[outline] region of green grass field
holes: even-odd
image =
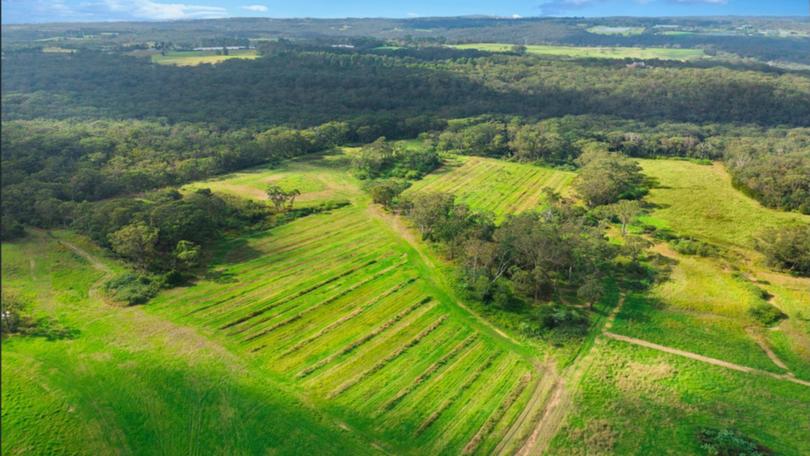
[[[787,213],[767,208],[732,187],[731,178],[721,164],[701,165],[687,161],[671,160],[639,160],[645,174],[659,181],[661,185],[651,191],[648,200],[660,206],[650,217],[643,220],[651,224],[668,227],[681,234],[691,236],[724,246],[750,249],[755,235],[765,228],[791,223],[810,223],[810,216]]]
[[[51,327],[61,326],[62,332],[5,339],[2,345],[3,454],[255,454],[268,453],[367,454],[370,442],[340,428],[338,423],[299,399],[282,381],[240,359],[191,328],[175,325],[141,307],[122,308],[106,304],[99,297],[97,287],[106,274],[44,233],[33,232],[26,240],[2,244],[2,286],[26,294],[35,317],[52,319]],[[104,256],[103,252],[82,238],[59,231],[56,235],[85,249],[114,273],[122,268]]]
[[[351,199],[350,207],[306,217],[272,230],[224,242],[208,275],[194,285],[164,292],[146,306],[124,309],[102,303],[94,290],[105,274],[42,233],[23,242],[3,244],[3,287],[36,291],[36,312],[53,307],[60,321],[78,329],[78,338],[62,341],[20,338],[3,344],[4,412],[11,409],[15,419],[4,422],[4,454],[42,448],[42,452],[111,452],[113,447],[136,451],[148,444],[171,454],[192,454],[204,450],[220,453],[355,454],[382,452],[401,454],[486,454],[502,443],[544,378],[544,370],[536,367],[536,351],[503,335],[463,307],[439,278],[430,258],[413,248],[370,204],[352,177],[334,166],[341,156],[288,164],[281,168],[238,173],[214,182],[237,194],[243,186],[262,188],[268,179]],[[110,268],[121,269],[79,236],[67,238],[83,246]],[[520,427],[504,444],[517,447],[530,429]],[[50,421],[35,418],[52,413],[61,428],[48,428]]]
[[[228,55],[218,55],[213,51],[171,51],[166,53],[166,55],[154,54],[150,57],[153,63],[165,65],[190,66],[194,66],[202,64],[216,64],[227,60],[236,59],[257,59],[259,56],[256,50],[248,49],[243,50],[231,50]]]
[[[641,221],[726,248],[729,252],[718,258],[681,255],[664,245],[658,245],[656,252],[668,258],[673,265],[666,280],[658,284],[644,296],[631,296],[617,319],[615,332],[626,335],[759,369],[780,373],[785,371],[774,363],[758,345],[757,339],[764,341],[795,375],[808,380],[810,324],[805,317],[810,311],[810,280],[775,272],[763,265],[760,255],[753,249],[753,239],[763,228],[792,223],[810,223],[810,217],[768,209],[733,188],[729,176],[720,164],[710,166],[675,160],[640,160],[644,172],[658,181],[658,187],[653,189],[647,199],[657,207]],[[788,315],[788,319],[771,329],[762,328],[749,314],[750,308],[764,301],[758,288],[772,295],[770,302]]]
[[[810,388],[765,377],[741,373],[618,341],[604,340],[598,342],[593,353],[593,361],[577,387],[568,419],[552,442],[548,454],[560,455],[601,454],[632,454],[707,455],[700,447],[696,434],[703,427],[736,429],[782,455],[798,456],[810,453],[810,429],[804,424],[810,404]]]
[[[225,248],[220,265],[213,270],[214,278],[187,289],[172,290],[155,300],[150,306],[178,323],[199,327],[237,353],[275,371],[310,394],[311,399],[357,428],[373,429],[390,442],[408,442],[409,447],[391,449],[398,451],[423,451],[457,453],[467,446],[487,420],[494,419],[493,432],[483,435],[479,445],[482,452],[499,442],[500,433],[525,404],[533,374],[529,360],[453,303],[453,298],[430,280],[421,259],[381,221],[370,218],[364,207],[351,207],[297,221],[253,238],[234,241],[233,248]],[[493,417],[492,412],[502,407],[503,415]]]
[[[639,59],[686,60],[704,58],[707,56],[702,49],[652,48],[620,47],[586,47],[543,45],[526,45],[527,52],[532,54],[578,58]],[[471,43],[451,46],[460,49],[475,49],[492,52],[503,52],[510,51],[513,45],[500,43]]]
[[[547,188],[565,194],[575,174],[571,172],[563,171],[531,165],[478,157],[462,157],[460,155],[438,170],[430,174],[407,190],[406,195],[418,192],[446,192],[455,194],[460,202],[467,204],[473,209],[491,212],[501,219],[510,213],[517,213],[535,208],[540,204],[543,194],[543,189]]]

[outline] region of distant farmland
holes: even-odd
[[[629,47],[587,47],[540,45],[526,45],[527,52],[532,54],[578,58],[637,59],[689,60],[707,57],[702,49],[651,48]],[[513,44],[495,43],[471,43],[451,46],[460,49],[474,49],[493,52],[506,52],[512,50]]]
[[[214,64],[233,59],[255,59],[259,57],[256,50],[246,49],[244,50],[231,50],[228,55],[224,55],[218,54],[214,51],[175,51],[167,52],[166,55],[156,54],[151,56],[152,62],[163,65],[194,66],[202,64]]]

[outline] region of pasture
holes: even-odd
[[[797,456],[810,453],[807,426],[799,423],[806,423],[806,412],[810,407],[810,388],[768,377],[738,372],[619,341],[599,339],[593,350],[590,367],[576,385],[570,414],[550,445],[549,454],[561,455],[586,454],[705,454],[697,438],[698,431],[703,427],[736,429],[773,450],[775,454]]]
[[[479,157],[465,157],[459,156],[449,161],[446,165],[417,182],[405,192],[406,195],[418,192],[446,192],[456,195],[457,201],[465,203],[474,209],[491,212],[500,220],[510,213],[516,213],[537,208],[542,202],[543,190],[547,189],[566,194],[576,173],[532,165]]]
[[[622,47],[585,47],[550,45],[526,45],[527,53],[539,55],[578,58],[632,59],[654,59],[683,61],[703,58],[707,57],[702,49],[656,48]],[[474,49],[492,52],[509,52],[512,48],[513,44],[497,43],[470,43],[451,46],[460,49]]]
[[[217,54],[215,51],[172,51],[168,52],[164,55],[160,54],[154,54],[150,56],[153,63],[164,65],[193,66],[204,64],[215,64],[234,59],[255,59],[259,57],[257,51],[252,49],[245,49],[243,50],[230,50],[228,55]]]
[[[809,379],[810,351],[807,347],[810,324],[805,317],[810,309],[810,279],[794,277],[771,270],[762,264],[761,256],[753,249],[753,240],[763,228],[791,223],[810,223],[810,217],[768,209],[733,188],[729,176],[720,164],[703,165],[677,160],[640,160],[644,172],[659,182],[646,198],[655,206],[651,213],[641,218],[642,222],[711,243],[724,249],[720,256],[704,257],[679,254],[663,243],[656,246],[655,253],[663,256],[671,266],[665,278],[645,294],[629,296],[616,321],[614,332],[775,373],[791,372],[801,378]],[[750,309],[767,302],[779,308],[788,317],[773,328],[765,328],[751,317]],[[787,369],[770,359],[763,346],[773,351]]]
[[[497,334],[471,314],[455,305],[452,294],[430,279],[431,275],[421,257],[361,205],[308,217],[251,238],[236,240],[224,247],[218,264],[207,279],[188,289],[176,289],[159,296],[148,307],[178,324],[194,326],[256,365],[269,369],[309,396],[310,400],[351,426],[382,437],[384,442],[408,442],[406,447],[380,445],[393,452],[427,451],[433,453],[487,453],[499,442],[528,401],[543,373],[535,369],[525,350]]]
[[[24,240],[2,243],[2,280],[4,289],[18,292],[27,297],[29,310],[39,322],[33,336],[5,338],[2,345],[3,454],[143,454],[147,448],[166,454],[258,454],[270,451],[287,454],[303,451],[320,454],[367,454],[372,443],[340,428],[338,423],[306,403],[266,372],[250,368],[247,363],[190,328],[176,325],[139,307],[121,308],[104,302],[99,287],[106,276],[124,270],[89,241],[66,232],[33,232]],[[69,242],[83,251],[85,258],[61,242]]]
[[[642,218],[644,222],[669,228],[682,235],[690,236],[723,246],[747,249],[751,249],[755,237],[763,228],[778,226],[783,224],[810,223],[810,216],[788,213],[767,208],[732,187],[730,176],[721,164],[703,165],[681,160],[638,160],[645,174],[657,180],[660,185],[650,191],[647,199],[658,207],[650,217]]]

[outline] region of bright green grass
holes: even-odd
[[[656,285],[645,298],[631,299],[618,318],[615,332],[761,369],[780,371],[766,356],[750,334],[760,326],[748,314],[751,307],[763,301],[755,287],[765,290],[774,296],[772,302],[789,316],[789,321],[780,326],[780,333],[765,339],[797,376],[808,378],[805,370],[794,366],[810,360],[810,353],[802,349],[810,337],[810,325],[801,319],[810,312],[810,280],[773,272],[763,265],[759,254],[753,250],[753,238],[764,228],[793,223],[808,223],[810,217],[767,209],[732,187],[730,178],[720,164],[709,166],[675,160],[640,160],[644,172],[658,181],[658,187],[653,189],[647,199],[658,207],[642,218],[643,222],[712,243],[728,249],[723,258],[705,258],[681,255],[661,244],[655,249],[672,261],[672,269],[666,280]]]
[[[660,186],[651,190],[647,200],[661,207],[652,212],[652,217],[680,234],[696,237],[719,245],[750,248],[754,237],[761,229],[792,223],[810,223],[810,216],[782,212],[767,208],[733,188],[730,177],[721,164],[708,166],[680,160],[639,160],[645,174],[659,181]]]
[[[726,317],[711,313],[700,313],[684,311],[639,295],[631,295],[626,298],[624,307],[617,317],[612,330],[616,333],[638,338],[654,343],[692,352],[746,366],[779,373],[784,372],[774,364],[745,331],[746,326],[752,325],[750,321]]]
[[[735,428],[781,455],[792,456],[810,454],[810,431],[806,424],[807,411],[810,407],[810,388],[762,376],[745,374],[617,341],[602,340],[596,347],[595,358],[575,393],[574,405],[567,422],[552,442],[548,454],[603,454],[646,455],[651,454],[696,455],[704,454],[694,436],[701,427]]]
[[[702,49],[649,48],[621,47],[585,47],[542,45],[526,45],[527,52],[532,54],[581,58],[597,58],[620,59],[630,58],[637,59],[691,60],[707,57]],[[498,43],[472,43],[451,46],[460,49],[475,49],[493,52],[503,52],[510,51],[513,45]]]
[[[259,57],[256,50],[245,49],[247,50],[230,50],[228,55],[218,55],[213,51],[174,51],[166,53],[166,55],[156,54],[151,56],[152,62],[163,65],[194,66],[202,64],[214,64],[233,59],[255,59]]]
[[[574,177],[574,173],[531,165],[508,162],[500,160],[477,157],[457,157],[455,160],[417,182],[407,190],[405,194],[413,194],[417,192],[446,192],[455,194],[460,202],[467,204],[474,209],[492,212],[500,219],[511,213],[515,213],[535,208],[540,204],[545,188],[565,193]]]
[[[330,201],[351,199],[361,194],[356,182],[343,170],[335,166],[346,159],[343,154],[319,158],[288,162],[284,167],[262,166],[229,174],[215,178],[186,185],[182,190],[189,191],[201,188],[209,188],[214,191],[257,200],[267,200],[266,190],[269,185],[279,185],[285,190],[297,189],[302,193],[295,200],[296,207],[306,207]]]
[[[618,35],[627,36],[640,35],[645,31],[645,27],[622,27],[600,26],[595,26],[587,29],[588,32],[596,34],[605,35]]]
[[[35,232],[23,241],[2,244],[2,285],[30,296],[33,313],[38,317],[49,317],[74,332],[74,339],[48,340],[41,337],[11,337],[2,343],[3,454],[331,454],[369,454],[370,442],[362,440],[355,433],[342,430],[335,421],[300,401],[267,371],[250,365],[191,329],[170,323],[139,308],[117,308],[90,297],[90,290],[103,275],[83,259],[42,233]],[[79,243],[100,259],[104,255],[85,241]],[[65,233],[58,234],[75,242],[81,239]],[[121,267],[102,259],[114,271]]]
[[[224,246],[211,278],[189,288],[172,290],[155,299],[148,307],[176,322],[192,325],[255,364],[267,367],[310,396],[311,401],[355,428],[379,435],[397,452],[459,453],[502,404],[505,411],[475,449],[483,453],[496,446],[511,421],[527,403],[531,391],[518,380],[537,382],[525,350],[496,335],[475,318],[453,304],[453,298],[432,280],[421,258],[382,221],[371,216],[360,199],[357,206],[304,218],[257,236],[238,240]],[[465,390],[458,387],[473,378]]]

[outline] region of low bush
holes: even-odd
[[[701,447],[707,455],[716,456],[767,456],[773,454],[771,450],[733,429],[719,429],[703,428],[698,433],[698,439]]]
[[[162,286],[160,281],[148,275],[127,273],[114,278],[107,282],[104,286],[106,293],[116,301],[123,302],[129,305],[143,304],[156,295]]]
[[[762,302],[749,309],[749,314],[758,322],[766,326],[771,326],[788,317],[781,310],[771,304],[766,302]]]

